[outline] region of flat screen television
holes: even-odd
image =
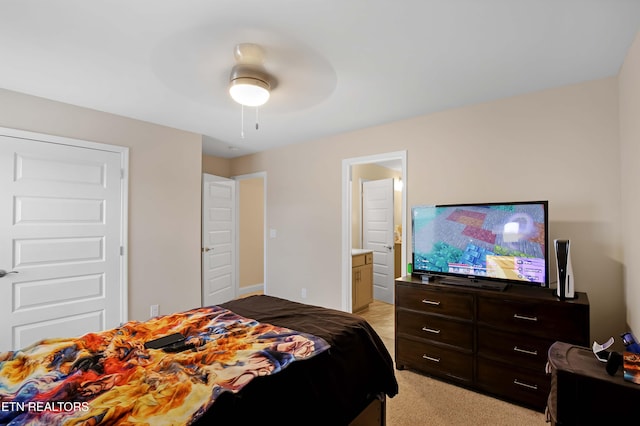
[[[412,253],[413,275],[442,277],[440,282],[451,284],[476,286],[502,290],[512,283],[543,287],[549,287],[548,228],[548,201],[523,201],[515,202],[439,205],[420,205],[412,207]]]

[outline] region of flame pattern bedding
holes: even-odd
[[[223,392],[237,392],[255,377],[275,374],[294,361],[310,358],[328,349],[330,345],[322,338],[246,318],[217,305],[159,317],[143,322],[129,322],[118,328],[68,339],[46,339],[21,350],[0,354],[0,424],[19,425],[84,425],[111,424],[134,425],[191,424],[200,418]],[[187,337],[187,343],[194,343],[198,349],[168,354],[158,349],[145,349],[144,343],[155,338],[179,332]]]

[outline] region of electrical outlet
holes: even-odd
[[[158,304],[154,304],[150,306],[150,316],[151,318],[156,317],[159,315],[159,306]]]
[[[302,288],[301,291],[301,297],[304,299],[306,299],[307,295],[307,290],[306,288]]]

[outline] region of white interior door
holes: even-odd
[[[393,178],[363,182],[362,188],[363,206],[363,248],[373,250],[374,299],[394,304],[394,239],[393,235],[394,217],[394,206],[393,199],[394,195]]]
[[[125,235],[125,186],[122,179],[126,170],[126,147],[111,151],[104,145],[4,129],[0,129],[0,269],[11,273],[0,277],[0,350],[19,349],[45,337],[71,337],[118,326],[126,317],[126,261],[123,255]]]
[[[202,299],[203,306],[216,305],[225,302],[234,298],[236,294],[236,234],[236,184],[234,180],[207,174],[203,174],[202,251]]]

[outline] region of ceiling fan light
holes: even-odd
[[[262,80],[250,77],[241,77],[231,80],[229,91],[230,95],[234,101],[244,106],[257,107],[266,103],[270,96],[270,85]]]

